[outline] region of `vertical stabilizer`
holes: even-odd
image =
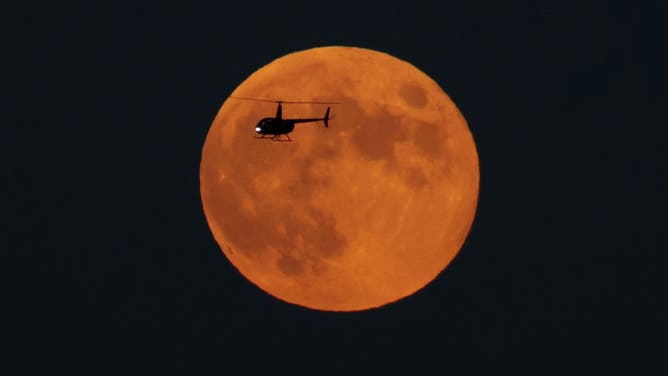
[[[324,123],[326,128],[328,128],[328,124],[330,109],[330,107],[328,107],[326,111],[325,115],[323,119]]]

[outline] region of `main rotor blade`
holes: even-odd
[[[276,100],[272,100],[257,98],[246,97],[230,96],[230,98],[244,100],[249,100],[265,102],[276,103],[300,104],[341,104],[341,102],[337,102],[315,101],[288,101]]]

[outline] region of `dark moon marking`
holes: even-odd
[[[406,103],[415,108],[423,108],[427,103],[427,95],[425,90],[421,87],[417,85],[413,84],[405,84],[400,87],[399,91],[399,95]]]
[[[418,122],[415,126],[414,142],[419,149],[429,157],[433,158],[437,158],[442,155],[443,149],[443,136],[441,136],[441,125],[422,122]]]
[[[374,160],[383,159],[391,163],[395,162],[394,147],[395,143],[406,139],[408,135],[407,128],[401,125],[402,117],[393,115],[382,109],[382,113],[376,117],[370,117],[360,108],[356,106],[351,110],[356,113],[349,115],[354,119],[360,119],[358,124],[355,124],[354,130],[351,139],[353,146],[365,157]]]
[[[283,255],[277,262],[277,266],[280,271],[287,275],[299,275],[303,273],[304,266],[301,262],[294,257],[290,255]]]
[[[429,181],[424,173],[422,169],[415,167],[410,167],[405,169],[404,174],[405,172],[404,178],[405,182],[408,186],[418,190],[428,185],[429,185]]]

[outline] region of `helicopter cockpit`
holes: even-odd
[[[258,123],[255,129],[257,133],[259,133],[264,129],[270,128],[269,127],[272,119],[264,118],[266,119],[263,119],[259,122]]]

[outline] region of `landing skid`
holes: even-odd
[[[255,136],[254,138],[259,139],[264,139],[266,138],[272,140],[270,141],[286,142],[290,142],[292,141],[290,137],[286,134],[285,135],[287,138],[287,140],[283,139],[281,139],[280,135],[274,135],[270,138],[265,137],[266,135],[259,136]]]

